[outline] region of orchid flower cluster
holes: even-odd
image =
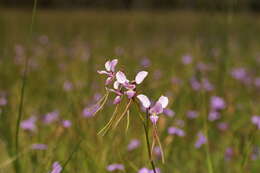
[[[120,71],[115,72],[115,68],[119,61],[116,59],[113,60],[108,60],[105,64],[105,69],[107,70],[101,70],[97,72],[100,74],[104,74],[108,77],[107,78],[105,83],[107,91],[115,93],[116,97],[114,99],[113,104],[117,105],[118,104],[122,101],[122,98],[125,94],[129,100],[137,98],[141,103],[143,107],[144,108],[148,111],[150,115],[150,119],[153,124],[156,124],[159,118],[158,114],[162,114],[164,110],[167,106],[169,102],[168,98],[162,95],[154,105],[152,105],[150,100],[146,95],[142,94],[136,94],[138,93],[136,89],[138,85],[142,83],[146,77],[147,77],[148,73],[147,71],[141,71],[137,73],[134,80],[130,81],[126,76],[124,72]],[[109,88],[108,86],[113,83],[113,88]]]
[[[115,95],[113,103],[116,107],[114,112],[111,118],[104,128],[98,134],[105,134],[108,130],[114,123],[114,129],[124,117],[126,114],[129,121],[129,110],[131,105],[134,104],[137,106],[139,114],[138,114],[143,123],[146,136],[148,152],[150,161],[154,171],[156,173],[156,169],[155,169],[152,157],[152,152],[156,143],[158,144],[162,152],[162,147],[158,136],[157,129],[157,124],[159,117],[159,115],[163,113],[169,102],[168,98],[166,96],[162,96],[154,103],[145,95],[138,92],[138,86],[144,81],[148,74],[148,71],[141,71],[137,73],[134,80],[129,80],[126,75],[123,71],[116,71],[116,66],[118,63],[118,59],[108,60],[105,64],[105,70],[98,71],[99,74],[104,74],[107,78],[105,84],[105,86],[107,93],[104,97],[102,97],[99,103],[99,107],[97,111],[101,110],[107,100],[109,93],[113,93]],[[128,102],[123,112],[119,117],[117,117],[118,111],[118,106],[123,104],[123,97],[127,98]],[[153,140],[151,146],[149,140],[149,128],[152,124],[153,136]],[[146,116],[142,116],[144,111]],[[164,161],[163,156],[161,161]],[[144,109],[140,109],[141,106]]]

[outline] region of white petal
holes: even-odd
[[[116,78],[118,82],[122,84],[126,82],[127,80],[127,79],[124,73],[120,71],[119,70],[116,74]]]
[[[142,83],[142,82],[146,77],[148,74],[148,72],[144,71],[142,71],[138,73],[135,78],[135,82],[138,84]]]
[[[136,97],[140,100],[141,104],[142,102],[143,107],[148,108],[150,107],[151,103],[149,99],[146,95],[141,94]]]
[[[111,69],[111,62],[109,60],[105,63],[105,67],[107,71],[110,71]]]
[[[169,102],[168,98],[164,96],[161,96],[158,101],[160,104],[161,102],[162,107],[165,108],[166,108]]]
[[[119,82],[115,81],[113,85],[114,89],[116,89],[116,91],[119,87]]]
[[[110,63],[110,69],[113,73],[115,70],[115,68],[118,62],[118,59],[113,59]]]

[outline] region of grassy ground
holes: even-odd
[[[132,79],[138,70],[147,70],[150,74],[140,89],[154,99],[165,93],[170,99],[169,108],[175,112],[175,117],[161,115],[158,127],[167,162],[162,165],[160,158],[156,158],[156,166],[160,168],[163,173],[210,172],[211,163],[213,172],[220,173],[248,172],[255,173],[260,171],[260,159],[257,152],[260,146],[259,133],[255,125],[251,123],[251,116],[260,114],[259,87],[254,82],[260,75],[259,69],[260,65],[259,52],[260,40],[259,36],[260,26],[259,21],[255,20],[258,16],[250,14],[235,14],[195,13],[187,11],[169,12],[148,12],[62,11],[37,11],[31,40],[30,31],[31,11],[1,10],[0,15],[0,98],[7,100],[7,104],[0,105],[0,172],[47,172],[51,170],[51,166],[54,161],[58,161],[62,164],[67,163],[64,172],[79,172],[100,173],[107,172],[106,167],[112,163],[122,163],[125,167],[125,172],[136,172],[143,167],[150,167],[147,154],[142,127],[134,107],[130,110],[130,129],[125,131],[126,119],[119,127],[103,137],[97,135],[98,131],[106,124],[113,112],[114,107],[110,100],[101,112],[94,117],[86,118],[82,116],[83,109],[96,102],[95,98],[105,93],[104,80],[96,71],[104,68],[103,65],[107,59],[118,58],[119,62],[118,69],[125,70]],[[33,116],[37,117],[35,130],[30,132],[20,128],[18,154],[15,149],[15,133],[21,94],[22,76],[25,58],[29,58],[28,74],[25,87],[24,103],[22,111],[22,121]],[[225,100],[226,106],[220,113],[221,117],[215,121],[209,121],[208,116],[210,109],[210,100],[211,96],[219,96]],[[209,91],[192,89],[190,82],[195,78],[200,82],[207,78],[214,87]],[[198,132],[208,133],[208,142],[200,148],[194,148]],[[59,111],[59,120],[49,124],[45,124],[41,121],[46,114],[55,111]],[[231,73],[233,69],[241,67],[246,70],[246,79],[235,80]],[[183,137],[169,135],[167,129],[171,126],[178,126],[187,134]],[[132,139],[138,139],[142,142],[138,148],[132,151],[127,151],[127,146]],[[42,143],[48,146],[47,150],[31,150],[31,144]],[[186,115],[188,110],[195,110],[200,115],[194,119],[189,119]],[[189,55],[193,58],[190,64],[183,64],[182,59],[184,55]],[[65,129],[61,124],[61,120],[71,120],[72,126]],[[227,123],[228,128],[220,131],[219,124]],[[200,70],[197,68],[203,63],[209,68]],[[149,61],[150,65],[142,67],[143,61]],[[228,155],[227,148],[232,148],[232,153]],[[113,99],[112,95],[109,100]]]

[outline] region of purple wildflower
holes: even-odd
[[[149,60],[146,56],[145,58],[142,59],[140,63],[142,67],[146,68],[150,66],[151,64],[150,58]]]
[[[197,91],[201,89],[201,84],[197,79],[193,77],[192,79],[191,77],[190,83],[193,90]]]
[[[229,127],[228,123],[224,122],[220,122],[220,124],[219,122],[217,126],[218,128],[218,129],[222,131],[226,131]]]
[[[43,122],[46,124],[49,124],[57,120],[59,116],[59,112],[57,111],[52,111],[54,112],[50,112],[46,114],[43,118]]]
[[[0,106],[5,106],[7,103],[7,99],[4,97],[0,97]]]
[[[95,114],[99,107],[99,105],[92,105],[92,106],[84,108],[82,114],[84,115],[82,116],[88,118],[93,116]]]
[[[251,120],[253,124],[255,124],[259,130],[260,128],[260,116],[256,115],[252,116]]]
[[[185,132],[181,129],[176,127],[171,126],[173,127],[169,127],[168,129],[168,133],[171,135],[176,135],[181,137],[185,136]]]
[[[220,118],[220,113],[216,111],[211,111],[208,116],[208,120],[210,121],[214,121]]]
[[[116,171],[119,170],[124,170],[124,165],[120,164],[116,164],[118,163],[114,164],[111,164],[107,166],[107,170],[110,172]]]
[[[235,79],[242,81],[246,78],[247,74],[245,68],[234,68],[231,73],[232,77]]]
[[[73,88],[73,84],[69,81],[65,81],[63,85],[64,92],[65,91],[71,91]]]
[[[212,98],[211,96],[211,108],[214,110],[221,110],[225,108],[226,106],[226,104],[223,98],[217,96],[213,96]]]
[[[182,58],[182,63],[185,65],[191,64],[192,62],[192,56],[188,55],[184,55]]]
[[[260,87],[260,77],[256,77],[258,78],[255,78],[254,83],[256,87]]]
[[[71,121],[69,120],[63,120],[62,123],[63,127],[66,128],[72,127],[71,126]]]
[[[232,148],[230,147],[228,147],[225,152],[225,159],[229,161],[230,160],[231,160],[234,154],[234,152]]]
[[[36,150],[46,150],[48,148],[46,144],[32,144],[31,149]]]
[[[191,110],[187,112],[186,115],[189,119],[194,119],[198,117],[198,112],[194,110]]]
[[[60,166],[59,162],[54,162],[52,166],[52,168],[51,172],[48,173],[61,173],[62,169],[61,164]]]
[[[22,121],[20,125],[22,129],[29,131],[35,131],[36,129],[36,125],[35,124],[36,120],[37,120],[35,116],[30,117],[29,119]]]
[[[208,141],[207,140],[207,139],[205,135],[201,132],[199,132],[197,136],[198,136],[197,141],[195,143],[195,148],[199,148]]]
[[[154,173],[154,171],[147,168],[142,168],[137,172],[140,173]],[[158,168],[155,169],[156,173],[160,173],[160,169]]]
[[[140,145],[140,141],[136,139],[133,139],[133,141],[132,139],[128,145],[127,149],[129,150],[127,151],[131,151],[139,147]]]
[[[163,112],[166,116],[170,117],[174,117],[175,113],[173,110],[167,108],[163,110]]]

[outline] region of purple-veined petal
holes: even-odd
[[[144,79],[145,79],[148,74],[148,72],[144,71],[142,71],[138,73],[135,78],[135,82],[138,84],[142,83]]]
[[[152,115],[151,114],[150,119],[153,124],[156,124],[159,118],[157,115]]]
[[[168,98],[164,96],[161,96],[158,101],[162,106],[164,108],[166,108],[169,102]]]
[[[121,96],[116,96],[113,102],[113,104],[119,104],[121,101]]]
[[[136,97],[140,100],[141,104],[142,102],[143,107],[148,108],[150,107],[151,103],[149,99],[146,95],[141,94]]]
[[[115,81],[113,85],[114,89],[116,89],[116,91],[119,87],[120,83],[117,81]]]
[[[132,90],[129,90],[124,93],[127,95],[128,99],[130,99],[134,97],[136,93],[136,92]]]
[[[163,108],[161,103],[160,102],[156,102],[156,104],[150,109],[149,113],[153,115],[157,115],[162,113],[163,112]]]
[[[110,60],[106,61],[105,66],[105,67],[107,71],[111,71],[111,63]]]
[[[127,79],[124,73],[120,71],[119,70],[116,74],[116,78],[119,83],[123,84],[128,81],[127,80]]]
[[[110,63],[110,71],[114,72],[115,70],[116,64],[117,66],[118,60],[117,59],[113,59]]]

